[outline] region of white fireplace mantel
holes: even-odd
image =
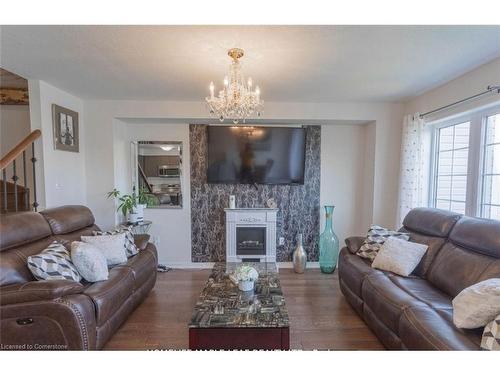
[[[276,222],[278,209],[260,208],[239,208],[233,209],[225,208],[226,218],[226,262],[239,262],[249,258],[258,258],[263,262],[276,262]],[[236,248],[236,233],[238,227],[262,227],[266,228],[266,250],[265,255],[237,255]]]

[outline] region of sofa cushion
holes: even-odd
[[[422,208],[414,208],[407,214],[403,221],[404,228],[410,231],[430,236],[439,237],[447,237],[455,225],[462,215],[448,211],[432,208]]]
[[[389,275],[389,277],[393,283],[410,295],[433,308],[441,310],[452,310],[452,298],[444,293],[442,292],[426,280],[416,277],[404,277],[396,275]]]
[[[157,270],[157,262],[152,252],[148,251],[141,251],[136,255],[129,258],[126,264],[118,266],[116,267],[126,267],[131,269],[134,277],[135,283],[136,288],[140,288]]]
[[[338,269],[339,277],[343,282],[353,293],[359,297],[362,297],[361,290],[364,278],[369,275],[382,272],[372,268],[369,261],[349,252],[348,248],[343,248],[339,255]]]
[[[33,281],[22,284],[18,284],[2,287],[0,290],[0,305],[5,305],[29,302],[37,301],[50,300],[73,294],[78,294],[82,292],[84,288],[82,284],[68,280],[44,280],[42,281]]]
[[[455,226],[449,236],[449,240],[456,245],[475,252],[498,259],[500,259],[500,221],[487,219],[468,217],[463,217]]]
[[[482,330],[465,330],[457,329],[450,321],[448,316],[427,306],[412,306],[403,312],[399,324],[399,335],[405,347],[410,350],[478,350],[480,343]]]
[[[20,213],[2,215],[0,222],[0,252],[16,246],[19,246],[37,241],[37,240],[45,238],[51,235],[51,230],[47,222],[41,214],[34,212],[24,212]]]
[[[93,300],[96,310],[96,321],[98,326],[103,325],[126,301],[135,291],[134,277],[131,269],[127,267],[115,267],[109,271],[109,276],[107,281],[100,281],[89,285],[83,292]]]
[[[402,228],[401,230],[407,233],[410,237],[409,241],[418,243],[423,244],[428,246],[428,248],[422,259],[415,269],[412,273],[414,275],[425,278],[428,271],[434,259],[439,251],[446,242],[446,238],[440,237],[430,236]]]
[[[34,281],[35,279],[27,266],[27,260],[28,256],[40,253],[44,249],[54,241],[54,237],[50,236],[36,241],[18,246],[2,252],[0,256],[0,286],[25,283],[30,281]]]
[[[448,242],[443,247],[435,258],[427,275],[427,279],[435,286],[453,298],[464,289],[478,282],[491,278],[500,277],[500,259],[494,258],[457,246],[452,243]]]
[[[53,234],[59,235],[68,233],[87,227],[91,226],[95,223],[94,217],[90,209],[84,206],[76,205],[68,205],[42,211],[41,213],[45,218],[49,224]]]
[[[412,306],[420,306],[425,307],[427,305],[400,288],[392,281],[388,275],[382,273],[374,275],[370,275],[365,278],[362,287],[362,297],[364,302],[377,317],[397,335],[399,327],[399,320],[404,310]]]

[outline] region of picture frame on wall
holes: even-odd
[[[58,150],[74,152],[79,152],[79,119],[78,113],[69,109],[54,104],[52,105],[53,125],[54,149]]]

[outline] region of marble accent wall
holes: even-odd
[[[277,234],[277,242],[280,236],[285,238],[285,243],[282,247],[277,244],[277,261],[291,261],[292,253],[296,244],[296,237],[298,233],[303,233],[304,245],[309,261],[319,261],[319,251],[318,247],[320,224],[320,160],[321,126],[307,126],[306,139],[305,184],[301,185],[257,185],[257,189],[253,185],[235,184],[206,184],[207,156],[207,125],[190,125],[191,194],[192,262],[213,262],[225,260],[225,215],[224,208],[228,206],[229,195],[236,195],[236,207],[265,207],[266,201],[270,198],[274,198],[278,204]]]

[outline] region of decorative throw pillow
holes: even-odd
[[[419,263],[427,250],[429,246],[393,237],[389,237],[384,243],[372,263],[372,267],[383,270],[393,272],[402,276],[406,276],[410,275]]]
[[[452,301],[453,309],[453,322],[459,328],[463,328],[472,329],[486,326],[490,322],[500,313],[500,278],[491,278],[475,284],[461,291]]]
[[[401,232],[393,231],[387,229],[376,225],[372,225],[369,230],[366,238],[364,243],[356,253],[359,256],[373,261],[381,247],[388,238],[392,237],[396,237],[405,240],[409,240],[409,235]]]
[[[88,243],[77,241],[71,242],[71,260],[82,277],[89,282],[95,282],[109,279],[108,278],[108,272],[107,261],[101,250],[94,246]]]
[[[72,280],[77,282],[81,281],[81,277],[71,260],[69,252],[61,243],[54,241],[45,249],[41,253],[27,257],[27,265],[34,277],[38,280]]]
[[[138,247],[135,244],[134,237],[130,226],[125,226],[121,225],[113,230],[107,231],[94,231],[93,234],[96,235],[112,235],[122,233],[126,233],[124,246],[126,251],[127,257],[135,256],[139,251]]]
[[[483,332],[481,344],[481,348],[485,350],[491,350],[500,351],[500,314],[494,320],[487,324]]]
[[[87,236],[81,236],[82,241],[93,245],[101,250],[107,261],[107,265],[110,266],[126,262],[127,258],[124,245],[126,233],[121,233],[113,235]]]

